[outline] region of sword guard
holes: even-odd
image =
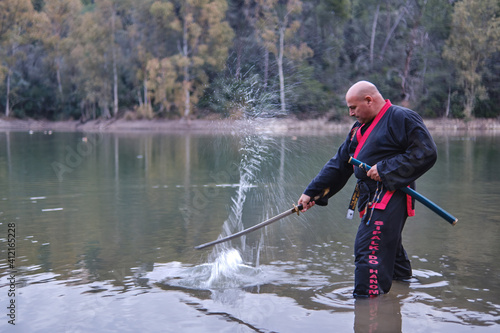
[[[297,213],[298,217],[301,209],[302,211],[303,207],[302,205],[296,206],[294,203],[293,206],[293,211]]]

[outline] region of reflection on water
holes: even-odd
[[[439,154],[437,165],[418,182],[418,190],[459,218],[457,226],[453,227],[422,206],[417,206],[417,216],[409,219],[404,234],[406,247],[412,261],[415,276],[410,283],[395,282],[390,293],[376,299],[356,300],[352,299],[353,275],[353,243],[358,221],[346,221],[345,213],[353,182],[331,200],[327,208],[317,207],[299,216],[295,215],[241,238],[205,251],[194,250],[194,246],[254,225],[289,208],[310,180],[343,140],[343,135],[327,137],[303,137],[245,134],[240,132],[226,135],[193,135],[73,133],[0,133],[0,245],[0,304],[5,309],[11,274],[16,276],[16,332],[44,332],[48,330],[64,332],[94,331],[103,332],[304,332],[421,332],[494,332],[500,327],[500,268],[495,264],[500,252],[497,242],[500,217],[497,207],[500,181],[496,166],[500,163],[500,137],[436,137]],[[7,225],[16,224],[16,271],[9,270]],[[0,322],[1,332],[12,329],[5,316]]]

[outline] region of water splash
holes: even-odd
[[[236,289],[259,285],[263,282],[262,270],[258,267],[259,253],[257,253],[257,263],[255,267],[245,263],[243,256],[248,254],[245,250],[245,236],[238,239],[216,245],[208,257],[208,262],[191,267],[184,266],[179,263],[171,263],[168,270],[168,274],[159,280],[161,285],[165,287],[178,287],[195,290],[212,290],[214,299],[220,296],[220,291],[226,291],[230,289]],[[274,141],[270,138],[265,136],[252,134],[251,130],[241,138],[241,158],[239,166],[239,182],[236,187],[236,192],[231,199],[232,202],[227,220],[223,223],[220,238],[236,233],[244,229],[242,218],[248,191],[256,188],[259,174],[264,162],[268,160],[270,147]],[[263,241],[262,236],[256,251],[260,252]]]
[[[254,184],[257,180],[257,176],[261,168],[263,162],[267,159],[270,145],[271,139],[265,136],[247,135],[241,139],[242,148],[240,150],[242,155],[239,167],[240,179],[235,196],[231,199],[232,203],[230,214],[222,226],[222,230],[220,237],[225,237],[244,229],[242,218],[243,214],[243,210],[248,191],[256,186]],[[210,259],[215,262],[220,254],[232,248],[230,243],[222,243],[217,245],[211,255]],[[241,250],[245,251],[245,244],[246,236],[240,237]]]
[[[219,238],[225,237],[245,229],[242,219],[244,206],[248,191],[254,187],[263,164],[268,159],[271,144],[273,140],[263,135],[256,135],[256,128],[266,119],[280,115],[279,93],[262,84],[261,78],[257,75],[252,74],[252,68],[245,73],[241,73],[240,79],[231,78],[222,76],[216,79],[212,86],[213,91],[206,95],[212,97],[204,102],[209,104],[211,108],[225,116],[243,120],[244,124],[237,129],[241,137],[241,158],[239,166],[239,182],[236,193],[231,199],[232,203],[228,218],[223,224]],[[199,266],[206,270],[209,266],[210,274],[206,283],[208,287],[219,284],[224,284],[229,280],[236,277],[241,270],[245,270],[249,267],[244,265],[242,255],[246,255],[246,235],[226,243],[217,244],[208,257],[208,264]],[[257,249],[256,259],[260,261],[260,252],[262,248],[263,239],[262,236]],[[239,248],[241,252],[233,248],[235,244],[240,244]]]
[[[247,73],[243,73],[239,79],[221,76],[215,79],[211,87],[212,91],[206,96],[211,96],[207,102],[211,109],[227,117],[250,119],[275,117],[283,114],[280,108],[279,97],[279,91],[271,89],[269,86],[264,85],[261,78],[256,74],[252,74],[250,69]]]
[[[238,250],[234,249],[230,249],[220,253],[214,261],[191,267],[188,267],[178,262],[174,262],[167,264],[163,268],[158,267],[155,271],[157,276],[152,272],[147,274],[147,278],[153,281],[157,281],[163,286],[178,287],[195,290],[207,290],[218,291],[222,290],[242,288],[259,284],[262,270],[245,264]]]
[[[255,282],[254,276],[259,274],[260,270],[251,266],[245,265],[239,251],[232,249],[231,250],[222,252],[211,265],[210,276],[207,281],[202,284],[205,289],[235,288],[244,286],[249,283],[251,284]]]
[[[249,190],[255,188],[255,183],[263,164],[268,157],[271,139],[265,136],[252,134],[249,133],[241,138],[241,160],[239,166],[239,183],[235,194],[232,199],[232,203],[229,216],[222,227],[220,238],[228,236],[245,229],[242,219],[244,206],[247,196]],[[239,239],[224,243],[217,244],[209,256],[209,263],[203,266],[208,276],[204,283],[201,284],[202,288],[211,289],[223,287],[241,287],[241,285],[245,285],[249,278],[259,273],[259,269],[244,264],[242,256],[246,253],[246,237],[244,236]],[[241,251],[233,247],[233,243],[239,245],[238,247]],[[253,284],[255,280],[251,280]]]

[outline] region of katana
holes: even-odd
[[[403,187],[398,189],[409,195],[417,200],[443,218],[453,226],[458,222],[458,219],[425,197],[414,190],[408,187]],[[366,172],[368,172],[372,167],[352,157],[351,156],[348,162],[353,165],[358,167]]]
[[[195,249],[201,249],[221,243],[244,235],[264,227],[272,223],[282,219],[286,217],[295,213],[299,216],[299,212],[303,209],[303,205],[294,206],[294,207],[271,218],[258,224],[241,231],[225,237],[217,239],[217,240],[196,246]],[[322,194],[315,197],[310,200],[314,201],[319,199],[326,195],[329,191],[329,189],[325,189]]]
[[[196,249],[201,249],[221,243],[242,236],[246,234],[264,227],[274,222],[275,222],[295,213],[299,214],[300,210],[302,210],[304,206],[300,205],[294,207],[291,209],[284,212],[265,221],[258,224],[236,233],[223,238],[218,239],[214,241],[199,245],[194,248]]]

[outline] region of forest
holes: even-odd
[[[385,97],[398,104],[409,107],[428,118],[498,118],[500,112],[500,0],[153,0],[0,0],[0,115],[7,118],[84,121],[101,118],[150,119],[273,117],[295,116],[299,119],[325,117],[333,121],[347,114],[343,95],[351,84],[362,79],[375,83]]]

